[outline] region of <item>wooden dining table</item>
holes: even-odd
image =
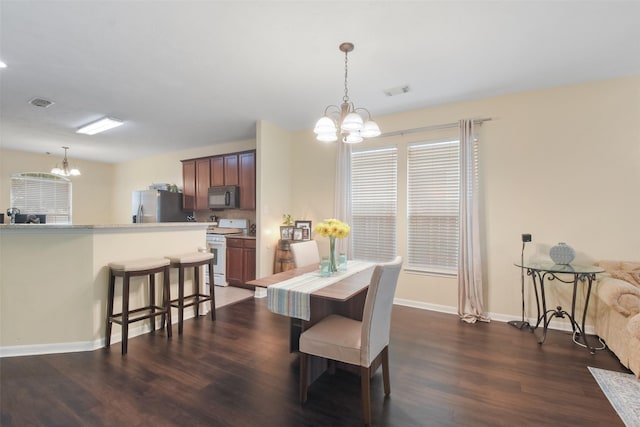
[[[358,320],[362,319],[367,290],[376,264],[372,264],[366,268],[351,274],[348,267],[346,272],[338,272],[338,281],[320,289],[313,291],[310,295],[310,316],[309,320],[290,317],[289,344],[289,352],[296,352],[299,348],[299,336],[306,330],[322,319],[332,314],[337,314]],[[312,265],[282,272],[248,282],[247,284],[265,288],[279,284],[293,278],[319,270],[317,265]],[[310,357],[310,383],[326,370],[327,366],[326,360],[318,357]]]

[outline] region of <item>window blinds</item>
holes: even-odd
[[[459,141],[454,140],[408,146],[407,165],[408,235],[407,268],[446,274],[456,274],[458,259],[459,221]]]
[[[397,148],[386,148],[353,152],[351,164],[352,172],[351,182],[352,204],[352,213],[351,236],[354,252],[354,258],[380,262],[392,260],[397,254],[396,230],[397,220]]]
[[[48,174],[40,173],[22,173],[11,177],[11,195],[10,193],[11,206],[19,209],[22,214],[46,214],[46,223],[71,224],[71,182],[67,179]]]

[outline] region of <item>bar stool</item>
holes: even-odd
[[[155,317],[162,314],[162,327],[165,327],[165,313],[167,317],[167,336],[172,337],[171,312],[169,303],[170,293],[169,266],[170,262],[165,258],[145,258],[141,259],[109,263],[110,276],[108,293],[105,344],[106,349],[110,347],[112,324],[117,323],[122,326],[122,355],[127,354],[128,334],[129,324],[140,320],[149,319],[151,332],[155,330]],[[134,309],[129,309],[130,285],[130,277],[149,276],[149,305]],[[122,312],[114,314],[114,294],[116,277],[121,277],[123,285],[122,300]],[[155,277],[156,273],[163,273],[163,284],[162,306],[156,305],[155,294]]]
[[[195,306],[195,318],[197,319],[199,315],[199,305],[211,300],[211,321],[215,320],[214,272],[214,267],[213,254],[209,252],[195,252],[171,256],[167,257],[170,262],[170,267],[178,269],[178,298],[170,300],[170,306],[178,309],[178,332],[182,335],[183,329],[184,307]],[[200,291],[200,266],[208,265],[208,269],[210,289],[210,295],[205,294]],[[184,283],[185,269],[194,267],[193,278],[193,293],[189,295],[184,296]]]

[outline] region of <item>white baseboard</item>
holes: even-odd
[[[8,346],[0,347],[0,358],[33,355],[76,352],[93,351],[104,347],[105,343],[104,337],[94,341],[61,343],[41,344],[14,346]],[[444,313],[457,315],[457,307],[433,304],[398,298],[394,298],[394,304],[420,309]],[[151,332],[147,322],[129,328],[129,339],[144,334]],[[488,316],[493,321],[506,322],[513,320],[519,320],[515,316],[496,313],[489,313]],[[558,321],[555,319],[550,322],[549,329],[565,331],[571,331],[571,326],[566,322]],[[122,338],[121,333],[112,334],[111,343],[121,342]],[[194,311],[185,309],[184,319],[186,320],[194,317]],[[586,333],[591,335],[595,333],[592,325],[586,325]],[[535,324],[536,319],[529,318],[525,319],[531,324]],[[177,324],[177,316],[172,316],[172,323]]]
[[[76,352],[93,351],[105,347],[105,337],[93,341],[58,343],[11,346],[6,346],[0,347],[0,358],[9,357],[25,356]],[[129,338],[139,336],[150,332],[150,327],[148,321],[129,327]],[[111,345],[122,341],[122,337],[121,333],[113,333],[111,339]],[[184,320],[190,319],[194,317],[195,313],[192,309],[185,309],[184,316]],[[177,315],[172,316],[172,325],[178,324]],[[156,330],[159,330],[159,321],[156,325]],[[209,313],[206,309],[203,315]]]
[[[397,298],[394,299],[394,304],[421,309],[457,315],[458,312],[456,307],[439,305]],[[564,322],[554,318],[550,323],[548,327],[550,329],[570,332],[572,330],[568,320]],[[505,323],[514,320],[521,320],[521,317],[496,313],[488,313],[488,317],[493,321],[503,322]],[[591,335],[596,334],[593,325],[589,325],[585,325],[586,334]],[[526,318],[524,319],[534,326],[538,319],[532,318]]]

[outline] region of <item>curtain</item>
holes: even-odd
[[[491,320],[484,314],[482,276],[482,263],[479,233],[480,222],[479,217],[479,186],[477,157],[474,153],[477,147],[474,139],[474,120],[460,120],[460,167],[459,206],[460,224],[459,236],[460,244],[458,254],[458,313],[463,322],[472,323]]]
[[[335,188],[334,217],[352,226],[351,209],[351,144],[344,143],[340,137],[337,142],[336,171]],[[340,239],[336,239],[336,249],[338,253],[342,252],[346,254],[348,259],[351,259],[352,250],[350,237]]]

